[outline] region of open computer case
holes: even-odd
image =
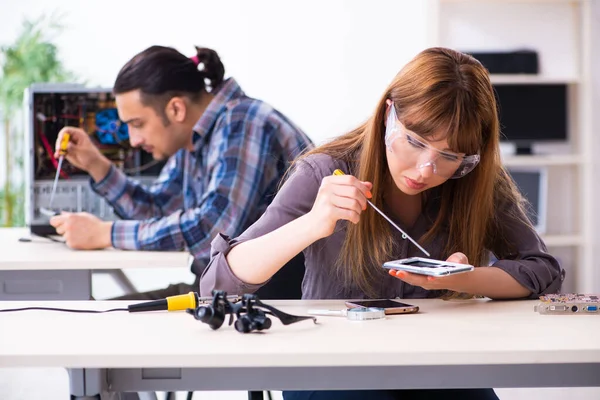
[[[50,225],[48,216],[40,213],[40,208],[48,208],[54,179],[57,169],[57,161],[53,156],[55,144],[59,131],[65,126],[73,126],[81,128],[89,134],[92,141],[113,164],[130,176],[144,184],[148,184],[155,180],[164,164],[153,160],[151,154],[130,146],[127,125],[120,122],[111,89],[92,89],[76,84],[34,84],[25,91],[25,132],[24,155],[26,191],[25,196],[26,222],[33,234],[47,235],[56,233]],[[65,159],[62,166],[52,207],[54,211],[88,212],[104,220],[113,220],[118,218],[108,203],[91,189],[89,175],[73,166]]]

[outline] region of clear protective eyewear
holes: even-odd
[[[404,162],[413,163],[417,169],[431,167],[434,174],[449,179],[457,179],[466,175],[476,167],[480,160],[480,154],[468,155],[439,150],[435,148],[421,139],[415,134],[411,134],[398,119],[394,105],[391,103],[386,125],[385,142],[387,149]]]

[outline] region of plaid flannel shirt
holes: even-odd
[[[97,183],[92,182],[92,189],[107,199],[122,220],[115,221],[112,230],[112,243],[115,248],[134,250],[188,250],[195,258],[193,269],[195,273],[200,274],[210,259],[210,242],[218,232],[237,237],[261,216],[275,195],[279,182],[293,159],[306,149],[313,146],[309,138],[287,118],[266,103],[247,97],[233,78],[229,78],[214,91],[215,96],[194,128],[193,140],[194,150],[181,149],[168,160],[157,180],[149,187],[144,187],[113,166],[103,180]]]

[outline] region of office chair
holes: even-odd
[[[287,263],[272,277],[270,281],[255,292],[260,300],[299,300],[302,296],[302,283],[305,273],[304,256],[302,252],[293,258]]]

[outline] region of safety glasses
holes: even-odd
[[[385,139],[385,143],[389,151],[405,163],[414,164],[416,169],[432,168],[433,173],[441,177],[452,179],[457,179],[466,175],[476,167],[480,160],[480,154],[469,155],[439,150],[424,141],[417,135],[408,131],[404,125],[399,121],[396,114],[394,105],[391,104],[387,119]]]

